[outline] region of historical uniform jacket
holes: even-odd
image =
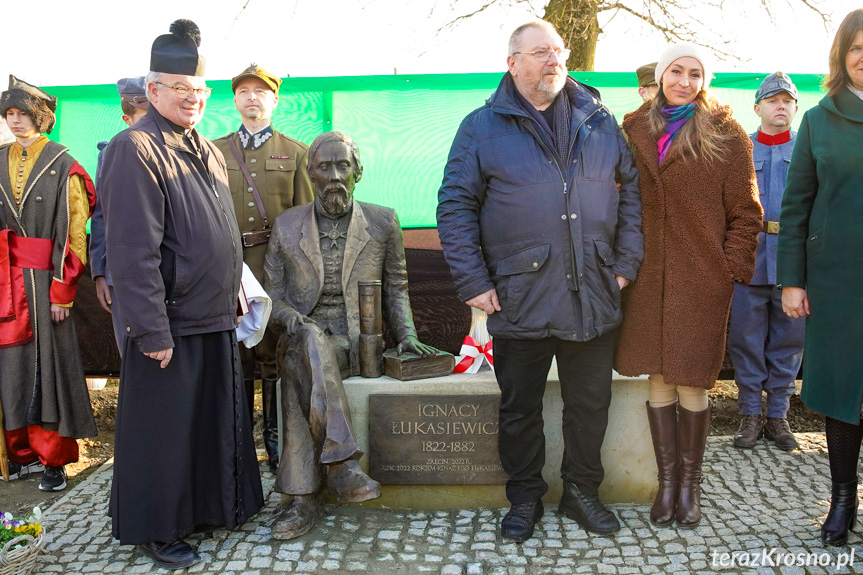
[[[96,435],[96,427],[89,401],[75,326],[71,317],[55,325],[51,320],[50,305],[70,307],[75,297],[77,280],[86,272],[86,223],[95,203],[93,185],[85,171],[68,153],[67,148],[42,136],[25,151],[17,142],[0,149],[0,388],[6,429],[12,430],[31,425],[37,425],[66,437],[82,438]]]
[[[271,226],[279,214],[290,207],[310,203],[314,198],[313,187],[306,171],[308,146],[277,131],[267,132],[270,136],[256,147],[255,137],[260,138],[259,134],[250,135],[242,129],[213,142],[224,156],[228,172],[229,185],[240,232],[263,231],[261,217],[253,193],[227,141],[232,139],[245,160],[246,166],[255,182]],[[243,248],[243,258],[258,280],[263,284],[264,278],[263,270],[267,243]]]
[[[750,135],[753,145],[753,157],[759,191],[760,201],[764,211],[764,222],[778,222],[789,164],[797,133],[790,131],[790,140],[780,144],[767,145],[758,141],[758,132]],[[776,285],[776,253],[778,237],[776,233],[762,232],[759,236],[755,269],[750,285]]]
[[[417,337],[409,301],[407,275],[402,232],[396,212],[390,208],[354,201],[347,233],[342,273],[342,288],[347,316],[351,371],[353,375],[359,374],[359,305],[358,282],[362,280],[382,280],[382,307],[394,340],[400,342],[410,335]],[[292,309],[303,315],[309,315],[318,303],[324,286],[324,268],[314,202],[285,211],[276,220],[265,261],[265,288],[273,300],[273,319],[284,324],[286,307]]]

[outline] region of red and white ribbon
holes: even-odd
[[[466,373],[473,374],[478,372],[484,361],[487,361],[492,369],[494,369],[493,356],[493,341],[489,341],[485,346],[482,345],[470,336],[466,336],[460,351],[460,355],[456,359],[457,363],[454,369],[454,373]]]

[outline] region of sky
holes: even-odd
[[[38,19],[38,36],[22,50],[13,49],[15,31],[7,29],[0,64],[0,88],[9,73],[40,86],[113,83],[121,77],[144,75],[148,69],[150,47],[155,37],[168,31],[169,23],[180,17],[194,20],[202,31],[201,53],[207,57],[207,79],[229,79],[254,62],[276,75],[292,77],[487,72],[504,72],[508,36],[516,26],[542,13],[542,1],[532,0],[538,11],[533,13],[527,0],[506,0],[449,28],[446,23],[481,6],[486,0],[155,0],[144,3],[121,3],[116,0],[42,0],[38,9],[51,17]],[[705,40],[721,38],[741,60],[717,61],[713,71],[824,73],[827,69],[827,54],[837,27],[847,13],[860,6],[859,0],[813,0],[822,10],[832,15],[832,23],[826,31],[820,19],[798,0],[768,0],[774,6],[772,22],[758,7],[760,0],[725,0],[722,12],[698,8],[695,13],[712,28],[702,31]],[[655,60],[668,42],[624,14],[603,13],[600,22],[603,33],[597,46],[596,71],[632,71],[641,64]]]

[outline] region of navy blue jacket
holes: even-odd
[[[107,263],[105,241],[105,226],[103,212],[100,198],[101,192],[101,173],[103,152],[110,142],[105,141],[97,143],[97,147],[99,151],[95,182],[97,192],[95,209],[91,217],[90,242],[90,255],[91,275],[94,280],[101,275],[105,277],[108,285],[113,286],[113,281],[107,268]]]
[[[487,103],[464,118],[453,142],[439,194],[438,231],[460,297],[464,302],[495,287],[503,309],[489,316],[488,329],[492,336],[520,339],[534,339],[552,336],[573,341],[585,341],[612,331],[621,321],[620,291],[614,274],[634,281],[643,257],[640,196],[637,169],[614,116],[601,102],[597,91],[568,77],[565,86],[572,106],[571,147],[567,158],[560,158],[547,131],[518,105],[513,77],[508,72]]]

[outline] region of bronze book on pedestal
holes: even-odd
[[[426,378],[440,377],[451,374],[455,365],[455,359],[452,354],[438,350],[435,355],[424,357],[408,352],[398,355],[396,348],[388,349],[383,355],[384,373],[389,377],[405,381],[409,381]]]

